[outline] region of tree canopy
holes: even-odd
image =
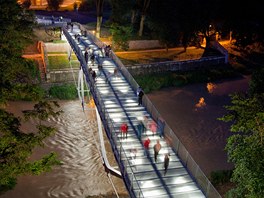
[[[34,25],[34,18],[33,14],[25,10],[14,0],[8,1],[1,1],[0,4],[1,9],[0,10],[0,68],[0,103],[5,102],[6,99],[14,98],[19,99],[26,99],[33,98],[36,100],[40,98],[41,91],[36,84],[38,81],[38,73],[37,68],[33,62],[29,60],[22,58],[22,54],[23,50],[26,46],[32,42],[33,29]]]
[[[149,1],[141,0],[131,0],[127,1],[111,0],[112,6],[112,14],[111,18],[114,23],[120,23],[120,25],[131,22],[135,32],[139,32],[139,28],[143,28],[140,24],[142,14],[144,14],[144,28],[143,35],[150,32],[157,38],[161,40],[165,44],[176,45],[181,43],[184,47],[199,41],[199,36],[203,36],[206,40],[208,45],[210,40],[215,39],[215,35],[219,33],[224,36],[229,36],[232,31],[232,36],[236,44],[243,47],[254,42],[259,42],[263,43],[264,39],[264,31],[263,12],[261,11],[263,2],[255,0],[248,2],[220,0],[213,1],[207,0],[188,0],[184,1],[176,0],[169,0],[165,1],[159,0],[153,0]],[[144,5],[149,5],[148,9],[143,9]]]
[[[244,197],[249,197],[253,198],[264,197],[264,170],[263,172],[264,163],[264,100],[263,83],[258,83],[264,79],[258,79],[261,75],[263,78],[264,70],[263,69],[253,74],[250,85],[249,95],[241,94],[235,94],[231,96],[232,104],[226,107],[229,113],[220,119],[226,122],[232,122],[231,129],[230,129],[234,134],[228,138],[226,149],[228,154],[228,158],[235,166],[231,181],[232,181],[236,184],[235,188],[229,191],[229,197],[235,198]]]
[[[53,152],[44,156],[38,160],[32,161],[28,160],[32,153],[33,149],[37,146],[43,146],[43,140],[47,137],[53,134],[56,130],[52,127],[43,125],[42,122],[46,120],[51,116],[56,116],[60,114],[60,111],[56,111],[53,109],[59,107],[56,102],[50,103],[46,101],[41,101],[35,105],[33,110],[28,110],[24,112],[26,120],[32,119],[36,119],[38,123],[36,126],[37,131],[24,133],[20,128],[21,124],[21,118],[18,118],[2,109],[0,109],[0,178],[0,193],[4,192],[11,189],[15,186],[17,177],[21,175],[28,174],[33,174],[38,175],[43,172],[51,170],[51,166],[60,164],[55,153]]]
[[[63,2],[65,0],[47,0],[48,5],[48,9],[57,11],[60,7],[60,6]]]
[[[32,42],[33,29],[34,25],[34,15],[26,10],[22,5],[18,5],[16,0],[11,0],[5,1],[1,0],[0,3],[0,65],[0,191],[1,193],[14,187],[18,176],[29,173],[34,174],[38,174],[51,169],[52,165],[60,164],[55,153],[50,153],[38,160],[34,161],[29,160],[33,150],[37,146],[43,145],[43,140],[55,132],[54,127],[45,126],[42,122],[46,120],[51,116],[57,116],[61,111],[54,110],[59,106],[56,102],[50,103],[45,101],[41,101],[35,105],[33,110],[25,111],[26,118],[36,119],[38,122],[36,126],[36,131],[28,132],[21,131],[21,118],[17,118],[13,114],[9,113],[3,108],[5,103],[9,100],[23,99],[24,100],[40,100],[43,96],[44,92],[39,86],[39,82],[38,78],[39,74],[37,67],[33,62],[22,58],[23,49]]]

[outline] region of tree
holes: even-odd
[[[31,5],[31,0],[27,0],[23,1],[21,5],[22,5],[23,8],[29,9]]]
[[[151,0],[143,0],[143,4],[140,6],[142,6],[141,9],[141,17],[139,31],[139,36],[142,36],[143,35],[144,23],[147,13],[148,9],[150,5]]]
[[[37,146],[43,146],[43,142],[45,138],[55,133],[55,128],[48,126],[42,125],[43,121],[45,121],[51,116],[58,116],[62,111],[56,111],[53,109],[59,107],[57,103],[55,102],[50,103],[46,101],[41,101],[35,105],[33,110],[24,111],[24,113],[26,120],[32,119],[36,119],[38,122],[36,126],[37,132],[31,133],[24,133],[20,128],[21,123],[21,119],[16,117],[12,114],[0,109],[0,137],[1,135],[0,144],[0,192],[4,192],[11,189],[15,186],[16,182],[18,176],[28,174],[33,174],[38,175],[43,172],[50,171],[52,166],[60,164],[55,153],[51,153],[44,156],[40,159],[35,161],[29,160],[33,150]]]
[[[233,173],[231,180],[236,184],[236,187],[228,192],[228,196],[233,198],[244,197],[256,198],[260,197],[264,197],[264,173],[263,169],[264,165],[264,105],[264,93],[258,91],[261,89],[256,89],[254,85],[249,91],[252,94],[248,95],[234,94],[231,98],[232,101],[231,105],[226,107],[228,114],[219,119],[228,122],[232,122],[230,130],[235,134],[228,138],[226,148],[229,161],[233,162],[235,167]],[[262,86],[264,84],[258,84],[259,80],[253,73],[252,80],[257,82],[252,84]]]
[[[131,0],[123,1],[125,0],[111,0],[112,11],[111,18],[111,22],[116,24],[125,25],[129,24],[131,19],[131,13],[132,6],[133,4]]]
[[[22,58],[23,49],[32,41],[34,22],[34,15],[17,4],[17,0],[11,0],[7,1],[0,1],[0,51],[0,102],[1,108],[7,100],[23,99],[32,100],[39,100],[44,94],[39,87],[37,75],[39,74],[36,66],[33,62]],[[59,111],[54,111],[52,107],[57,107],[57,103],[49,104],[46,102],[40,102],[33,110],[25,112],[28,118],[32,116],[38,117],[37,133],[23,133],[20,128],[20,119],[0,108],[0,191],[3,192],[14,187],[17,177],[26,173],[39,174],[45,171],[50,170],[51,166],[59,163],[55,153],[51,153],[36,161],[28,161],[34,147],[44,144],[43,143],[44,139],[55,132],[54,128],[43,125],[42,121],[46,120],[49,116],[55,116],[59,114]]]
[[[259,94],[264,93],[264,68],[259,68],[261,69],[255,69],[257,70],[253,71],[252,77],[249,85],[249,94],[252,96],[256,94]]]
[[[36,66],[32,61],[22,58],[22,54],[23,50],[27,45],[32,43],[33,32],[34,22],[34,17],[32,13],[27,10],[24,10],[21,6],[17,4],[16,0],[11,0],[9,1],[1,1],[0,4],[1,9],[0,10],[0,55],[0,103],[4,102],[11,98],[22,99],[26,99],[33,98],[37,101],[41,96],[42,92],[38,85],[39,73]]]
[[[57,11],[60,7],[60,6],[63,2],[65,0],[47,0],[48,5],[48,9]]]
[[[223,3],[225,5],[229,5],[224,7],[222,16],[224,20],[224,24],[223,28],[228,31],[232,32],[232,38],[236,46],[243,48],[253,43],[258,42],[262,44],[264,43],[264,23],[262,19],[264,16],[263,10],[262,9],[264,5],[262,1],[253,0],[251,1],[243,1],[243,2],[236,0],[230,1],[224,0]]]
[[[96,32],[96,36],[99,37],[100,37],[101,29],[102,22],[103,12],[103,8],[104,0],[97,0],[95,1],[96,3],[96,9],[97,17]]]
[[[133,3],[132,10],[131,19],[131,23],[133,27],[136,21],[137,15],[137,14],[140,9],[140,0],[134,0]]]
[[[149,16],[148,26],[153,32],[153,33],[157,39],[158,38],[161,43],[165,45],[168,50],[169,45],[170,46],[176,45],[180,43],[180,27],[178,22],[179,16],[177,1],[173,0],[161,1],[157,0],[153,0],[150,7]]]
[[[158,38],[162,38],[162,42],[166,44],[180,44],[186,49],[189,44],[199,43],[198,35],[202,35],[206,40],[206,48],[209,48],[211,39],[218,30],[218,25],[222,15],[221,10],[223,6],[220,0],[213,1],[207,0],[202,1],[192,0],[187,0],[183,1],[177,0],[167,0],[166,2],[158,0],[152,0],[149,10],[148,26],[158,35]]]
[[[78,10],[83,11],[88,11],[92,9],[95,5],[94,0],[83,0],[80,5]]]
[[[117,49],[128,50],[129,46],[128,41],[130,38],[132,34],[132,30],[131,26],[121,26],[114,23],[113,23],[110,28],[110,31],[113,37],[113,44],[115,49]]]

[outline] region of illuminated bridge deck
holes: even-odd
[[[124,76],[123,72],[111,58],[106,57],[102,57],[102,54],[97,45],[93,43],[91,34],[89,37],[81,36],[79,40],[74,38],[76,34],[81,34],[79,27],[75,24],[73,30],[64,28],[64,34],[78,58],[80,62],[87,82],[89,86],[106,132],[111,143],[112,147],[114,153],[128,191],[131,197],[139,197],[162,198],[168,197],[189,198],[201,198],[205,196],[193,178],[184,166],[179,158],[173,150],[169,147],[164,138],[155,133],[154,135],[150,130],[142,134],[141,140],[137,137],[136,132],[137,126],[140,121],[147,117],[149,122],[153,121],[151,115],[144,106],[138,106],[136,94],[132,87]],[[89,60],[88,65],[87,67],[84,60],[85,48],[92,47],[98,59],[92,67]],[[159,138],[162,148],[158,156],[157,162],[155,164],[153,146]],[[127,138],[122,138],[119,129],[122,123],[128,123],[128,131]],[[165,153],[170,153],[170,158],[169,167],[166,175],[164,175],[164,157]],[[148,154],[144,156],[144,149],[142,141],[148,137],[151,141]],[[94,84],[88,72],[89,67],[96,71],[97,75],[96,81]],[[106,78],[109,74],[113,74],[115,67],[119,71],[117,77],[112,76],[107,83]],[[98,65],[99,61],[103,67],[103,71],[99,76]],[[136,151],[136,157],[134,157],[133,151]]]

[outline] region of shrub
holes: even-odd
[[[112,35],[113,39],[113,46],[115,50],[118,49],[124,50],[128,50],[129,46],[128,40],[131,38],[132,32],[132,27],[130,26],[121,26],[116,24],[112,24],[110,27],[110,31]]]
[[[193,83],[197,83],[208,82],[220,79],[229,77],[233,77],[237,75],[234,71],[235,70],[225,68],[223,69],[218,69],[214,68],[210,70],[189,71],[187,72],[170,72],[158,74],[144,75],[135,76],[135,79],[138,83],[144,90],[145,93],[148,93],[154,90],[158,90],[164,87],[179,87],[188,84]]]
[[[66,84],[68,85],[53,86],[49,89],[49,93],[53,98],[57,98],[61,100],[71,100],[76,99],[78,95],[77,90],[74,84]]]
[[[223,184],[229,182],[233,172],[233,170],[221,170],[219,171],[213,171],[210,176],[212,184],[214,185]]]

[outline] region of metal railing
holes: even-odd
[[[167,123],[165,120],[165,122],[164,135],[170,145],[179,157],[184,165],[186,167],[190,174],[194,179],[208,198],[221,198],[221,196],[197,164],[193,159],[187,150],[181,142]],[[127,80],[133,88],[135,92],[139,85],[137,83],[133,77],[122,63],[117,56],[113,53],[112,55],[114,60],[119,67],[123,74],[126,78]],[[151,115],[154,120],[157,121],[159,117],[161,117],[160,113],[158,111],[147,96],[145,95],[143,98],[143,104],[147,109],[147,110]]]
[[[71,21],[71,19],[69,18],[58,17],[48,16],[40,15],[36,15],[36,22],[39,24],[45,25],[60,24],[70,23]]]
[[[221,196],[194,160],[185,147],[180,141],[173,131],[167,123],[165,120],[165,122],[164,135],[168,142],[175,152],[180,158],[183,164],[186,168],[187,170],[194,179],[198,185],[202,190],[207,198],[221,198]],[[117,56],[116,56],[114,52],[112,52],[112,57],[114,61],[119,68],[119,69],[130,84],[135,93],[138,87],[139,86],[133,77]],[[143,104],[151,115],[154,120],[157,121],[159,117],[161,117],[160,113],[158,111],[146,95],[143,98]],[[94,43],[100,47],[104,45],[104,43],[100,41],[97,37],[88,32],[87,36],[94,39]],[[79,27],[83,29],[85,28]]]
[[[115,157],[118,163],[124,180],[125,180],[125,184],[128,190],[131,197],[143,197],[143,194],[137,181],[133,173],[133,170],[130,165],[129,158],[126,154],[125,150],[124,150],[120,141],[117,135],[120,132],[115,129],[114,124],[111,120],[108,113],[106,108],[103,102],[103,98],[96,86],[94,86],[93,80],[89,74],[87,69],[85,60],[81,49],[74,40],[64,26],[63,32],[74,51],[80,62],[88,84],[96,105],[103,124],[108,137],[111,143],[112,148]],[[139,192],[136,195],[134,189],[138,189]],[[116,145],[121,145],[120,148]]]
[[[191,60],[177,61],[167,61],[155,63],[143,64],[137,64],[128,66],[129,72],[133,74],[133,75],[148,74],[164,72],[177,71],[190,71],[200,69],[208,68],[214,66],[221,66],[226,63],[225,62],[225,57],[223,56],[219,56],[215,57],[205,57],[198,59]]]

